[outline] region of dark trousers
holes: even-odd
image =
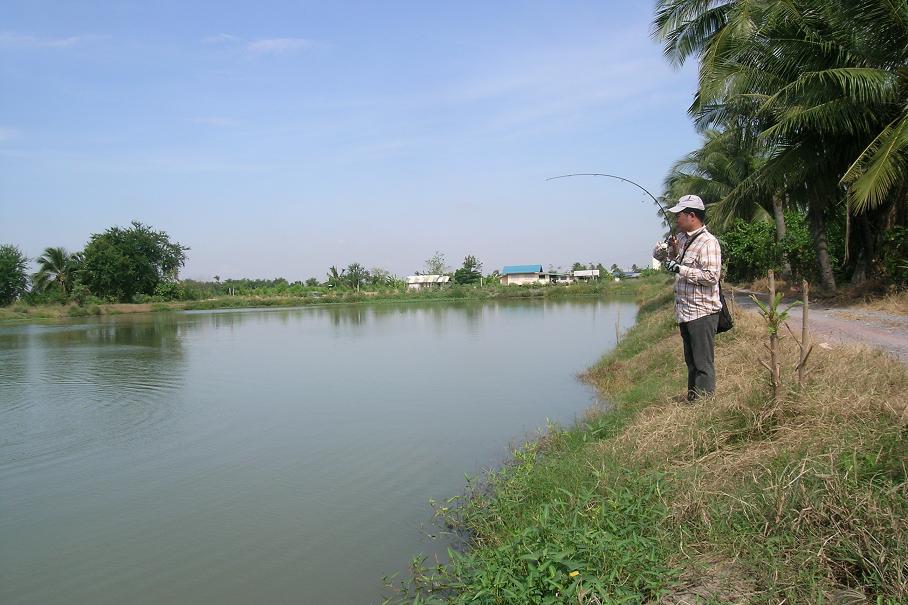
[[[687,322],[679,323],[684,349],[684,357],[688,372],[688,400],[694,400],[701,396],[715,393],[714,342],[719,314],[715,313]]]

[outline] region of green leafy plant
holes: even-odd
[[[26,272],[28,259],[15,245],[1,245],[0,250],[0,305],[7,305],[17,300],[27,291],[28,277]]]

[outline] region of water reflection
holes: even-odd
[[[185,364],[180,335],[186,328],[164,316],[122,316],[104,321],[60,326],[23,326],[0,334],[0,407],[6,422],[15,427],[13,434],[0,441],[0,468],[57,461],[103,445],[121,444],[132,439],[141,438],[158,429],[172,417],[175,401],[170,395],[181,387],[185,374]]]

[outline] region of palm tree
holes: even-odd
[[[844,216],[849,225],[853,216],[860,227],[855,238],[846,234],[846,258],[849,244],[859,249],[853,267],[853,280],[865,275],[878,251],[883,231],[906,213],[908,182],[908,3],[885,0],[732,0],[716,2],[697,0],[662,0],[658,3],[653,33],[664,41],[666,55],[678,64],[695,55],[699,60],[699,84],[697,97],[690,110],[700,128],[736,121],[754,134],[765,151],[766,162],[725,197],[728,204],[738,203],[755,188],[774,192],[777,203],[784,197],[807,208],[823,286],[836,288],[827,246],[825,223],[831,215]]]
[[[42,255],[36,259],[40,270],[33,276],[33,283],[38,290],[45,290],[52,285],[59,287],[62,294],[66,296],[74,280],[76,271],[81,258],[79,254],[71,254],[61,247],[47,247]]]
[[[664,183],[667,198],[673,200],[690,193],[699,195],[708,207],[711,226],[719,233],[731,227],[736,220],[757,221],[774,220],[776,229],[776,241],[779,245],[785,237],[786,231],[784,213],[783,195],[775,191],[764,191],[757,187],[750,188],[746,195],[730,196],[731,192],[760,169],[766,159],[741,131],[729,129],[724,131],[706,130],[702,146],[684,157],[673,165]],[[782,260],[782,277],[791,280],[791,265],[784,254]]]
[[[335,266],[331,266],[327,274],[328,278],[327,282],[329,286],[334,287],[338,287],[344,284],[345,280],[345,269],[338,270]]]

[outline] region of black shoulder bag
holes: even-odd
[[[719,291],[719,295],[721,306],[719,313],[716,332],[717,334],[729,331],[734,327],[733,319],[724,297],[721,285],[721,278],[718,283]],[[693,242],[703,231],[700,232],[691,237],[686,244],[684,249],[678,262],[681,263],[688,249]]]

